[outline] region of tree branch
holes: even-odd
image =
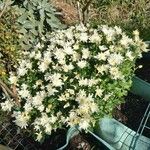
[[[9,5],[8,1],[6,1],[2,10],[0,13],[0,18],[1,18],[3,14]]]
[[[10,95],[13,97],[15,97],[15,95],[8,87],[0,78],[0,83],[1,87],[5,88],[6,90],[9,94]]]
[[[83,8],[82,10],[83,14],[88,8],[89,7],[93,0],[89,0]]]
[[[11,97],[15,99],[13,100],[15,100],[17,105],[20,106],[19,100],[17,95],[16,88],[17,87],[13,86],[13,91],[9,88],[8,87],[0,78],[0,85],[3,91],[8,98],[11,99]]]
[[[82,18],[81,11],[80,4],[77,0],[77,8],[78,12],[79,22],[82,23]]]

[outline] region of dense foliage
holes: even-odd
[[[8,72],[12,70],[17,63],[17,59],[19,56],[19,52],[20,48],[19,43],[19,35],[18,30],[19,30],[17,26],[16,25],[17,17],[18,15],[14,8],[12,8],[9,4],[3,13],[2,15],[1,13],[0,22],[0,77],[6,80],[7,74]],[[1,5],[5,3],[0,3],[2,10],[6,7],[3,5]]]
[[[22,52],[22,50],[29,50],[33,48],[41,39],[42,35],[46,35],[47,33],[57,29],[60,29],[64,27],[59,20],[56,15],[60,15],[59,14],[47,0],[35,0],[15,1],[9,0],[7,1],[3,0],[5,1],[0,1],[0,11],[1,9],[0,18],[0,75],[6,82],[7,73],[13,69],[17,64],[17,60],[19,56]]]
[[[64,27],[56,16],[56,15],[60,15],[59,14],[50,3],[48,0],[26,0],[24,1],[19,3],[19,7],[17,7],[17,11],[20,13],[20,17],[18,19],[18,23],[21,28],[20,31],[21,35],[22,33],[21,40],[21,44],[23,48],[23,49],[28,50],[31,48],[32,49],[41,39],[42,35],[48,34],[46,33],[57,29],[61,29]]]
[[[93,126],[96,120],[106,115],[111,115],[113,108],[122,102],[123,96],[125,96],[131,85],[133,74],[134,74],[135,60],[140,57],[142,52],[146,50],[146,45],[139,38],[139,33],[135,30],[133,38],[129,38],[119,27],[112,28],[105,25],[99,27],[95,29],[81,25],[73,26],[65,30],[58,30],[51,33],[45,40],[45,38],[34,47],[31,52],[25,51],[24,56],[19,62],[19,66],[16,73],[11,72],[9,80],[11,85],[15,85],[17,88],[17,92],[20,105],[18,107],[12,98],[12,100],[8,99],[1,104],[2,110],[12,112],[15,124],[24,129],[29,128],[38,141],[44,138],[46,134],[50,135],[52,131],[62,127],[63,125],[70,126],[79,125],[80,128],[85,130]]]

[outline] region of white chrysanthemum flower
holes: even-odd
[[[108,65],[99,65],[97,66],[96,64],[95,68],[97,69],[98,73],[102,74],[102,75],[106,72],[108,71],[109,67]]]
[[[40,133],[35,133],[36,135],[36,141],[39,141],[40,142],[43,137],[42,132],[38,132]]]
[[[78,48],[79,50],[79,44],[75,44],[74,46],[73,44],[73,49],[77,50]]]
[[[67,89],[68,93],[71,93],[69,94],[74,95],[75,93],[76,92],[72,89]]]
[[[102,52],[98,53],[99,54],[95,57],[99,60],[104,60],[104,62],[107,58],[106,54]]]
[[[45,107],[44,108],[44,104],[43,106],[42,104],[38,106],[37,109],[42,113],[43,112]]]
[[[37,93],[32,99],[32,105],[36,107],[40,107],[38,106],[42,105],[42,103],[45,97],[46,97],[46,93],[44,92],[37,92]]]
[[[101,28],[102,32],[107,35],[108,33],[109,35],[109,30],[107,29],[109,29],[108,25],[102,25]]]
[[[134,59],[133,52],[129,51],[127,51],[126,55],[132,62]]]
[[[86,91],[83,89],[81,89],[77,95],[80,97],[85,97],[86,95]]]
[[[25,128],[25,130],[28,125],[28,122],[30,118],[28,114],[29,113],[23,112],[14,112],[13,115],[14,118],[15,116],[15,121],[13,122],[17,123],[15,124],[21,128]]]
[[[39,60],[39,58],[40,60],[42,56],[40,51],[38,51],[35,55],[35,57],[34,58]]]
[[[15,105],[13,101],[14,100],[5,100],[7,101],[3,102],[0,104],[3,111],[11,111],[13,106]]]
[[[36,131],[40,131],[40,125],[34,125],[34,130]],[[34,123],[33,122],[33,124],[34,124]]]
[[[28,85],[24,83],[21,85],[21,89],[27,89],[28,87]]]
[[[122,37],[121,41],[120,39],[120,44],[124,46],[128,46],[130,43],[134,43],[132,42],[134,41],[127,36],[123,34]]]
[[[115,36],[114,38],[115,32],[116,31],[112,28],[107,27],[109,26],[103,25],[102,28],[102,32],[106,35],[106,39],[108,42],[114,40]]]
[[[94,113],[98,111],[98,107],[96,103],[92,102],[94,103],[90,103],[89,107],[90,107],[92,113]]]
[[[93,94],[88,94],[87,100],[90,102],[94,102],[94,99]]]
[[[94,85],[96,85],[98,82],[98,80],[94,79],[89,79],[88,82],[88,86],[91,87]]]
[[[52,111],[52,104],[49,104],[46,109],[46,113],[48,113]]]
[[[46,88],[48,92],[47,94],[50,96],[54,95],[57,91],[58,92],[58,90],[57,90],[50,84],[49,83],[46,87]]]
[[[65,124],[66,122],[68,126],[72,127],[77,124],[78,124],[78,120],[76,115],[76,117],[69,117],[71,116],[67,117],[65,120]]]
[[[78,61],[80,58],[81,57],[80,54],[74,51],[73,55],[72,56],[72,60],[74,61]]]
[[[65,94],[61,94],[58,98],[59,101],[66,101],[67,100]]]
[[[21,68],[25,67],[27,62],[29,61],[27,60],[21,60],[19,63],[19,64]]]
[[[38,80],[37,80],[35,84],[36,84],[36,86],[42,85],[43,81],[40,79]]]
[[[66,90],[65,95],[68,100],[70,97],[70,95]]]
[[[139,32],[140,31],[137,30],[133,31],[133,33],[134,37],[135,35],[134,39],[136,42],[140,40],[139,33]]]
[[[76,111],[78,115],[85,115],[90,113],[90,108],[88,107],[90,107],[88,102],[85,100],[87,102],[84,102],[84,99],[81,104],[80,102],[79,109],[76,110],[78,111]]]
[[[100,45],[99,48],[101,51],[106,51],[108,48],[104,45]]]
[[[82,50],[82,58],[84,59],[88,59],[90,57],[90,53],[89,49],[85,48]]]
[[[148,52],[149,51],[148,46],[149,45],[144,42],[140,41],[139,40],[140,47],[143,52]]]
[[[51,78],[52,85],[55,87],[60,87],[64,84],[61,78],[61,74],[57,73],[56,73],[52,75]]]
[[[27,103],[27,101],[23,107],[25,111],[26,112],[30,112],[33,108],[30,102]]]
[[[49,59],[51,60],[52,54],[52,52],[47,50],[47,51],[44,52],[44,57],[46,60]]]
[[[87,61],[81,60],[82,61],[78,61],[77,65],[81,68],[82,68],[86,67],[87,63]]]
[[[16,85],[18,80],[17,76],[12,75],[11,74],[9,78],[10,84],[12,84]]]
[[[65,47],[64,45],[64,52],[68,55],[72,55],[73,53],[73,48],[70,46],[66,45]]]
[[[73,67],[72,63],[68,64],[70,65],[64,65],[63,68],[64,71],[67,72],[74,69],[74,65]]]
[[[68,29],[69,30],[66,30],[65,34],[68,39],[73,39],[73,34],[72,30]]]
[[[27,73],[27,69],[25,68],[18,68],[17,72],[18,76],[23,76]]]
[[[123,60],[123,56],[120,54],[118,54],[114,53],[113,55],[112,53],[108,59],[108,63],[113,66],[121,64]]]
[[[112,67],[111,69],[110,67],[110,71],[109,69],[112,79],[118,80],[116,79],[122,79],[123,77],[123,76],[120,71],[119,71],[117,67]]]
[[[30,62],[26,64],[26,68],[28,69],[32,69],[32,64]]]
[[[94,29],[94,34],[91,35],[89,39],[92,43],[100,43],[101,41],[101,37],[97,31],[95,30]]]
[[[52,130],[53,130],[52,126],[50,124],[46,124],[45,126],[45,130],[46,134],[50,135]]]
[[[99,88],[98,89],[97,87],[95,96],[97,96],[101,97],[103,95],[103,91],[105,91]]]
[[[53,124],[57,121],[57,117],[53,115],[50,117],[50,122]]]
[[[82,119],[79,124],[79,128],[82,129],[87,130],[90,126],[89,122],[91,121],[87,119]]]
[[[56,58],[56,59],[61,60],[65,59],[66,54],[64,52],[62,49],[56,49],[56,52],[55,50],[54,54]]]
[[[136,36],[139,36],[139,32],[140,31],[136,30],[134,32],[133,30],[133,34]]]
[[[51,59],[49,58],[50,59],[45,59],[40,63],[38,67],[41,72],[45,72],[48,68],[50,63],[51,63]]]
[[[21,89],[23,90],[18,90],[18,94],[19,94],[21,98],[25,98],[30,97],[30,93],[28,89]]]
[[[40,42],[34,47],[38,48],[42,48],[43,47]]]
[[[109,99],[112,95],[112,93],[108,93],[110,94],[106,94],[103,99],[105,101],[109,100]]]
[[[81,85],[86,86],[88,85],[88,79],[87,78],[83,79],[83,78],[79,80],[79,86],[83,86]]]
[[[65,108],[66,108],[70,106],[70,105],[71,104],[67,103],[62,107]]]
[[[37,121],[39,121],[39,124],[44,127],[45,127],[45,125],[50,123],[50,117],[48,117],[46,113],[42,113],[42,116],[40,118],[39,117]]]
[[[85,42],[87,42],[88,38],[89,38],[87,33],[81,33],[79,37],[80,41]]]
[[[34,51],[32,51],[29,56],[30,58],[34,58],[36,56],[36,52]]]
[[[25,98],[30,97],[30,93],[28,89],[27,90],[28,86],[26,84],[22,84],[21,87],[21,89],[17,89],[18,93],[19,94],[21,98]]]
[[[117,34],[121,34],[122,33],[122,29],[119,27],[115,26],[114,29],[115,29]]]

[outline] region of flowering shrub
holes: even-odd
[[[81,25],[78,25],[74,27],[73,26],[65,30],[59,30],[51,34],[45,39],[36,45],[32,51],[33,52],[24,52],[24,58],[20,60],[16,75],[12,72],[9,79],[10,83],[16,85],[20,106],[16,105],[13,99],[4,101],[1,106],[4,111],[11,111],[14,118],[14,122],[20,127],[25,129],[29,128],[36,137],[36,140],[41,141],[46,134],[50,135],[52,131],[62,127],[63,125],[70,126],[78,125],[82,129],[86,129],[92,127],[96,120],[106,115],[111,115],[112,109],[117,105],[121,103],[131,85],[135,66],[135,60],[141,56],[142,51],[146,51],[146,45],[140,39],[137,31],[134,32],[134,37],[130,38],[118,27],[111,28],[105,25],[99,27],[95,29]]]

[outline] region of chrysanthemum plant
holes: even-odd
[[[51,33],[48,37],[42,39],[44,40],[37,44],[31,52],[24,52],[24,57],[19,62],[19,66],[16,74],[12,72],[9,79],[11,85],[15,85],[19,103],[16,104],[15,99],[7,99],[1,104],[2,110],[11,112],[15,124],[21,128],[26,129],[30,129],[37,141],[41,141],[44,137],[64,125],[70,127],[78,125],[80,129],[88,129],[94,126],[96,121],[106,115],[111,115],[113,108],[120,104],[130,87],[132,82],[132,78],[134,74],[136,59],[140,57],[143,51],[147,51],[145,43],[139,39],[139,33],[135,31],[132,38],[127,36],[120,28],[115,26],[114,28],[105,25],[95,28],[90,28],[89,26],[77,25],[64,30],[59,30]]]

